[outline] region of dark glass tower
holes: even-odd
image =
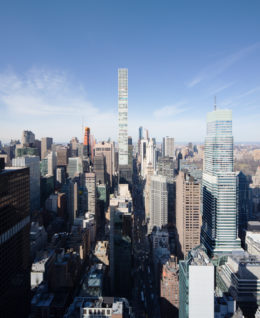
[[[0,169],[0,308],[1,318],[24,317],[28,317],[30,306],[30,244],[29,238],[30,224],[30,217],[29,213],[30,209],[29,174],[29,168]]]

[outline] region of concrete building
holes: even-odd
[[[57,162],[57,155],[56,151],[51,151],[47,154],[46,159],[47,157],[48,167],[48,175],[53,176],[57,175],[56,174]]]
[[[89,270],[83,281],[80,291],[78,295],[81,297],[100,297],[103,295],[103,291],[104,287],[103,288],[104,274],[104,267],[102,263],[97,263],[93,265],[92,265]]]
[[[244,316],[248,317],[252,317],[255,313],[257,308],[260,304],[260,257],[258,256],[250,255],[246,252],[242,252],[240,253],[234,253],[228,257],[224,264],[217,267],[216,274],[216,279],[217,287],[223,292],[229,292],[236,301],[238,306],[242,309]]]
[[[43,159],[47,156],[48,152],[52,150],[53,138],[49,137],[45,137],[41,139],[41,159]]]
[[[28,317],[30,305],[30,214],[30,183],[29,168],[9,168],[4,169],[4,163],[0,159],[0,251],[0,304],[1,318],[18,317]]]
[[[64,146],[58,146],[56,147],[57,159],[57,166],[59,166],[66,167],[68,163],[68,148]]]
[[[40,208],[40,164],[39,157],[37,156],[26,156],[24,157],[14,158],[12,161],[12,166],[15,167],[29,167],[30,175],[30,208],[31,212]]]
[[[133,318],[132,310],[128,303],[127,299],[123,298],[105,297],[76,297],[63,318],[93,318],[97,317],[98,318],[102,317],[109,318]]]
[[[87,190],[87,202],[88,212],[92,213],[94,216],[96,212],[96,204],[97,200],[96,189],[96,174],[94,173],[85,173],[84,175],[84,179],[85,187]]]
[[[168,224],[168,200],[167,185],[167,181],[166,177],[157,175],[158,176],[151,176],[150,199],[150,212],[149,231],[151,232],[154,227],[155,226],[160,228]]]
[[[106,174],[106,160],[103,154],[99,155],[95,155],[94,158],[94,165],[93,169],[96,175],[96,180],[97,184],[106,184],[106,179],[107,181]]]
[[[32,264],[31,273],[31,288],[33,289],[37,287],[42,283],[44,282],[48,282],[50,273],[52,269],[55,259],[55,255],[54,251],[51,251],[43,250],[39,252],[37,256],[34,260]]]
[[[118,68],[118,107],[119,123],[118,121],[119,129],[118,141],[119,149],[119,166],[124,166],[128,165],[128,69],[124,68],[120,68],[119,70]]]
[[[188,257],[184,260],[179,262],[179,318],[214,318],[214,267],[207,255],[204,248],[199,247],[194,249],[189,252]]]
[[[69,178],[73,178],[81,173],[83,173],[82,158],[78,157],[73,157],[75,158],[69,158],[67,169],[67,171]]]
[[[110,261],[109,259],[110,267],[110,275],[111,289],[114,294],[126,297],[130,296],[131,287],[132,281],[131,282],[132,244],[132,198],[127,184],[119,184],[118,193],[116,193],[111,197],[110,202]]]
[[[178,317],[179,299],[179,268],[177,258],[172,255],[166,263],[162,265],[160,284],[160,292],[161,316],[166,318],[169,317]]]
[[[251,216],[251,211],[250,192],[249,183],[248,179],[246,175],[240,171],[241,172],[237,172],[238,192],[238,233],[240,238],[243,245],[244,247],[244,238],[245,240],[244,234],[247,227],[247,223]]]
[[[151,182],[151,178],[154,174],[154,169],[151,163],[150,163],[147,168],[146,183],[145,182],[144,194],[145,212],[145,217],[147,221],[150,219],[150,204]]]
[[[250,184],[250,198],[252,205],[252,209],[251,213],[252,213],[251,217],[253,218],[257,218],[257,216],[260,212],[260,165],[257,169],[255,176],[252,176],[252,184]]]
[[[70,150],[69,157],[77,157],[79,156],[78,152],[79,144],[80,146],[79,141],[77,137],[72,137],[72,139],[70,141],[69,148]]]
[[[237,194],[237,178],[234,170],[233,147],[232,124],[232,110],[221,110],[217,109],[209,113],[207,117],[207,133],[205,145],[203,179],[202,184],[203,190],[203,221],[201,235],[202,242],[207,249],[209,254],[214,255],[218,254],[229,253],[234,250],[241,250],[241,242],[238,236],[238,217]]]
[[[35,134],[33,132],[29,131],[24,131],[23,130],[22,135],[21,141],[22,147],[33,147],[35,142]]]
[[[97,241],[96,244],[94,254],[97,259],[104,264],[104,265],[109,266],[108,248],[108,241]]]
[[[101,142],[94,145],[94,152],[95,156],[102,155],[105,157],[105,165],[106,171],[108,175],[109,183],[110,181],[110,186],[112,186],[113,175],[115,174],[115,153],[114,144],[110,142]]]
[[[146,176],[147,159],[147,153],[148,139],[142,139],[141,142],[140,151],[141,171],[141,175],[144,179]]]
[[[56,184],[59,186],[63,186],[61,185],[65,184],[66,180],[66,172],[64,167],[57,167],[56,172]]]
[[[45,230],[44,226],[40,226],[38,222],[33,222],[31,223],[30,234],[30,253],[31,259],[34,259],[36,255],[37,252],[44,248],[47,244],[47,233]]]
[[[160,175],[165,176],[167,179],[168,204],[168,221],[169,225],[173,225],[176,226],[176,183],[174,169],[175,169],[175,165],[172,157],[160,157],[157,163],[157,174]]]
[[[200,240],[201,222],[202,224],[200,209],[200,183],[187,173],[180,171],[176,179],[176,225],[178,246],[177,247],[177,252],[180,258],[185,258],[190,250],[200,244]]]
[[[245,247],[247,251],[250,255],[256,255],[260,256],[260,232],[258,232],[246,231],[245,240]]]
[[[174,144],[174,138],[172,137],[167,136],[163,138],[162,152],[162,156],[165,157],[167,156],[173,158],[175,157]]]

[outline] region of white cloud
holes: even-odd
[[[166,118],[174,116],[184,112],[188,110],[189,109],[184,107],[184,106],[186,103],[185,101],[181,101],[171,106],[165,106],[161,108],[154,111],[153,113],[154,117],[159,118]]]
[[[248,47],[242,49],[230,55],[229,55],[213,64],[209,66],[202,69],[187,85],[187,86],[191,88],[195,86],[203,81],[213,78],[227,70],[227,69],[240,60],[246,56],[260,47],[260,43],[258,42]]]
[[[115,138],[114,126],[115,128],[116,117],[113,111],[103,111],[94,105],[88,100],[87,93],[80,83],[75,83],[63,72],[41,70],[33,69],[22,76],[10,71],[0,74],[0,107],[6,110],[10,119],[7,123],[0,120],[1,130],[0,139],[19,138],[23,129],[29,129],[33,130],[38,138],[48,135],[54,136],[60,141],[65,141],[75,135],[82,137],[82,118],[85,117],[85,124],[91,127],[93,133],[99,138],[101,138],[109,133]],[[14,122],[18,123],[15,130],[12,135],[7,135],[8,131],[7,126],[13,125]]]

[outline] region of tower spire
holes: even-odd
[[[216,96],[214,96],[214,109],[216,112]]]

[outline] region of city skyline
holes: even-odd
[[[63,3],[61,12],[59,5],[48,1],[43,4],[22,5],[18,2],[1,4],[0,17],[0,34],[4,45],[0,53],[0,121],[2,141],[7,142],[12,138],[20,138],[20,133],[24,128],[33,131],[39,139],[46,136],[53,136],[55,142],[64,142],[74,136],[83,139],[82,124],[91,128],[95,137],[100,141],[108,136],[117,141],[117,69],[122,67],[129,68],[129,134],[136,142],[139,125],[149,129],[150,135],[160,140],[167,135],[175,137],[176,143],[192,141],[202,142],[206,131],[205,114],[212,110],[216,94],[218,109],[233,109],[234,137],[236,142],[255,142],[259,133],[258,123],[259,119],[260,85],[258,78],[260,42],[259,35],[260,22],[257,16],[260,6],[259,1],[253,1],[249,4],[239,1],[222,2],[217,4],[204,4],[202,11],[200,6],[173,3],[168,1],[160,6],[150,1],[148,6],[134,2],[128,3],[114,2],[100,5],[89,2],[80,2],[75,6]],[[14,6],[20,14],[14,14]]]

